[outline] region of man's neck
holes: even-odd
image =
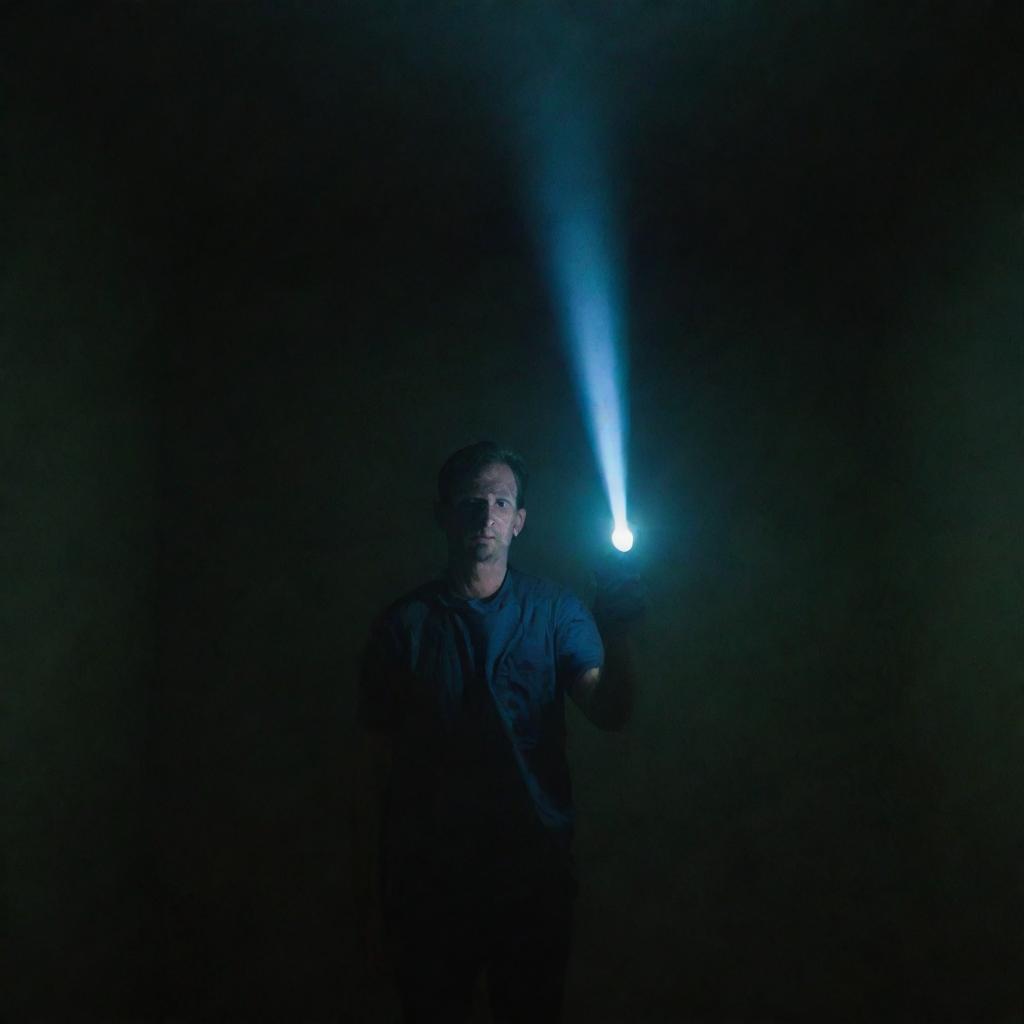
[[[448,572],[449,581],[454,592],[464,598],[483,600],[493,596],[501,587],[507,573],[507,559],[501,562],[489,563],[474,562],[467,565],[450,564]]]

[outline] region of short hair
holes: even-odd
[[[449,457],[439,471],[437,481],[439,500],[444,504],[449,504],[455,490],[459,484],[468,478],[473,479],[485,467],[492,464],[504,464],[512,471],[516,482],[516,509],[524,507],[528,475],[524,461],[518,454],[491,441],[481,441],[458,450]]]

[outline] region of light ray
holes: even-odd
[[[628,413],[626,398],[626,371],[621,320],[621,283],[614,265],[615,242],[603,149],[597,143],[595,122],[576,90],[549,88],[542,98],[537,141],[540,147],[538,191],[545,255],[578,392],[595,458],[601,474],[614,526],[613,543],[622,551],[633,545],[626,517]]]

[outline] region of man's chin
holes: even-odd
[[[467,549],[476,562],[484,562],[493,560],[496,556],[498,552],[498,546],[494,540],[486,540],[482,541],[471,542]]]

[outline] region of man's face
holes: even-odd
[[[442,507],[442,524],[447,535],[451,552],[475,562],[491,562],[505,560],[513,538],[520,532],[525,522],[526,510],[516,508],[516,481],[512,470],[504,463],[487,464],[472,480],[468,478],[458,486],[449,503]]]

